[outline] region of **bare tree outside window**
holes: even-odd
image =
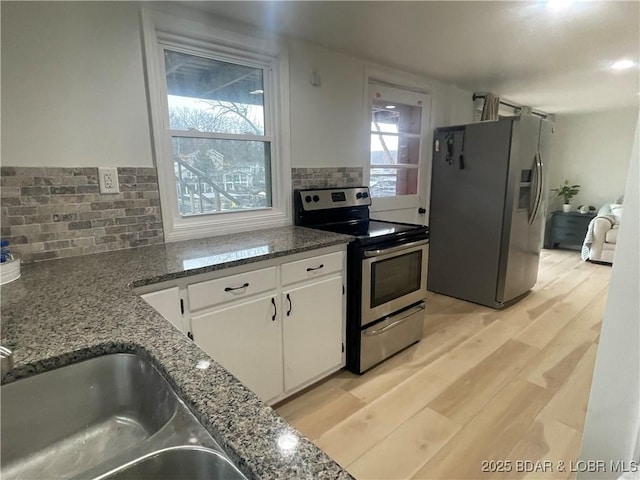
[[[173,51],[165,50],[165,62],[168,98],[168,124],[171,131],[178,206],[181,215],[186,216],[228,211],[264,208],[271,206],[271,141],[265,133],[265,113],[263,75],[263,69]]]

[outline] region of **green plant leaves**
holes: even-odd
[[[580,190],[581,185],[569,185],[568,180],[565,180],[564,184],[557,188],[551,190],[557,192],[557,196],[561,196],[564,197],[564,203],[570,203],[570,200],[578,194]]]

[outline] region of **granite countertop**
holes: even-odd
[[[1,287],[2,345],[9,346],[14,351],[14,368],[3,383],[74,362],[109,353],[136,353],[149,359],[166,377],[183,400],[249,479],[349,479],[350,475],[260,400],[233,376],[214,361],[206,371],[194,367],[199,360],[209,356],[132,291],[134,287],[350,242],[353,237],[299,227],[283,227],[246,233],[130,249],[23,265],[21,278]],[[277,443],[286,434],[295,436],[299,442],[291,448],[291,441]]]

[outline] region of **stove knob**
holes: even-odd
[[[360,192],[357,192],[356,195],[356,199],[361,199],[363,196],[364,195]]]
[[[319,202],[320,199],[318,195],[314,195],[313,197],[313,201],[315,202]]]
[[[368,198],[369,196],[370,195],[366,192],[363,192],[362,194],[362,198]]]
[[[310,203],[312,200],[311,196],[307,195],[305,198],[305,202]]]

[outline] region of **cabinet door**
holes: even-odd
[[[221,364],[266,402],[283,392],[283,364],[281,323],[275,307],[276,300],[275,296],[267,296],[205,314],[192,317],[191,324],[194,341],[214,359]]]
[[[180,296],[178,286],[166,289],[141,295],[141,297],[165,318],[182,331],[184,331],[182,323],[182,315],[180,305]]]
[[[343,307],[342,276],[334,276],[327,279],[292,289],[283,292],[284,377],[285,391],[290,390],[333,368],[342,366],[343,360],[342,348],[343,336]]]

